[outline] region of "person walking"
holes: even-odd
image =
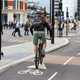
[[[66,36],[68,36],[69,30],[69,21],[66,20]]]
[[[29,23],[27,21],[24,27],[24,34],[26,37],[26,31],[28,36],[29,34]]]
[[[20,24],[21,23],[17,22],[15,24],[15,29],[12,34],[15,38],[16,31],[17,32],[19,37],[21,37],[20,28]]]
[[[58,26],[59,24],[58,29],[59,33],[59,37],[62,37],[63,35],[64,23],[65,22],[59,22]]]

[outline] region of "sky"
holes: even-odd
[[[27,0],[30,1],[34,1],[39,2],[39,5],[43,7],[46,7],[47,12],[51,11],[50,10],[50,0]]]

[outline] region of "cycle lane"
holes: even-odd
[[[23,62],[20,64],[18,64],[9,68],[7,71],[3,72],[5,74],[1,76],[0,75],[0,79],[3,80],[53,80],[54,77],[55,79],[55,77],[59,72],[60,71],[61,71],[64,65],[62,64],[65,63],[70,57],[67,56],[66,58],[65,56],[53,55],[53,56],[48,54],[48,56],[47,54],[44,60],[45,66],[46,64],[47,69],[45,70],[42,69],[41,71],[43,72],[43,75],[33,75],[28,72],[25,74],[20,75],[22,74],[18,74],[19,71],[24,70],[28,70],[30,69],[26,67],[29,66],[33,65],[33,59],[27,60]],[[51,78],[52,76],[52,79],[49,79]]]

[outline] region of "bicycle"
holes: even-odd
[[[35,61],[35,68],[38,69],[39,69],[39,64],[42,64],[43,62],[42,49],[43,51],[43,44],[41,38],[42,37],[39,37],[38,42],[38,46],[36,50]]]

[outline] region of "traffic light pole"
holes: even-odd
[[[51,14],[52,20],[52,29],[51,33],[52,33],[51,43],[54,44],[54,0],[52,0],[52,9],[51,7],[52,11],[52,16]]]
[[[2,11],[2,0],[0,2],[0,59],[1,61],[1,56],[3,56],[3,53],[1,51],[1,40],[2,28],[2,23],[1,19]]]
[[[52,0],[50,0],[50,22],[52,19],[51,20],[52,9],[51,11],[52,7]]]
[[[60,17],[59,24],[59,37],[62,37],[62,32],[60,31],[61,27],[61,23],[62,23],[61,19],[62,13],[62,0],[60,0],[59,5],[59,19]]]

